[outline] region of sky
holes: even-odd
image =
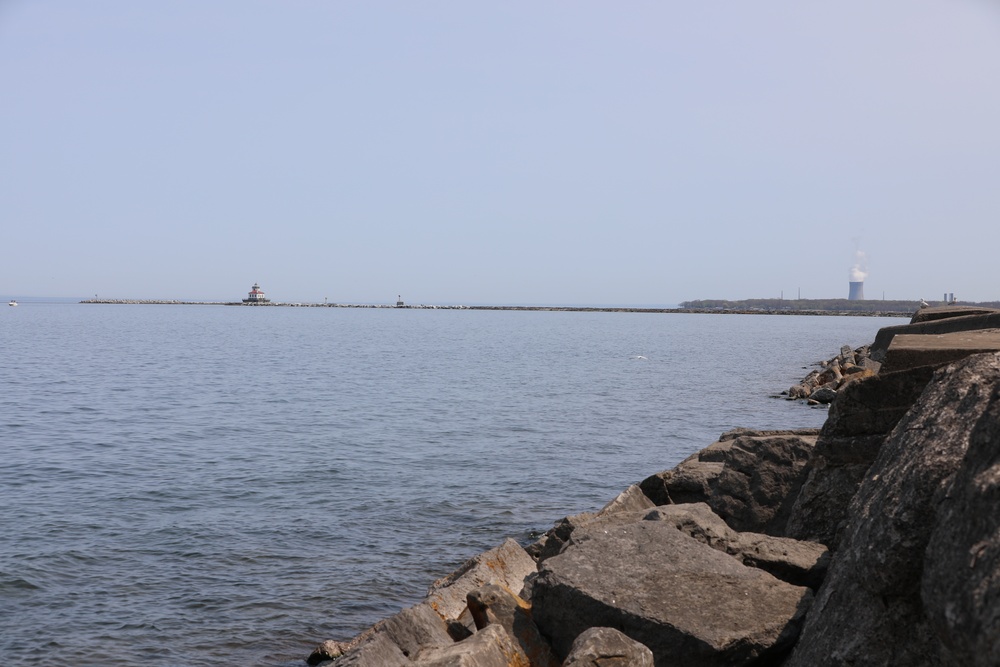
[[[497,304],[666,305],[694,299],[846,298],[851,274],[864,273],[866,298],[998,300],[1000,292],[1000,3],[990,0],[679,2],[520,1],[484,3],[451,1],[205,0],[0,0],[0,294],[13,296],[236,300],[256,281],[274,301],[360,303]]]

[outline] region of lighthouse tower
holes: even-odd
[[[265,293],[260,288],[259,284],[255,283],[248,295],[248,298],[243,299],[243,303],[250,305],[258,305],[270,303],[270,300],[266,298]]]

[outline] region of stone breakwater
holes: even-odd
[[[197,302],[177,300],[130,299],[95,299],[80,300],[80,304],[95,304],[136,305],[228,305],[222,302]]]
[[[269,301],[265,303],[189,301],[177,300],[126,299],[95,299],[82,300],[81,304],[134,304],[157,305],[211,305],[273,307],[343,308],[366,309],[437,310],[524,311],[551,312],[661,313],[680,314],[743,314],[748,315],[831,316],[897,317],[909,314],[895,311],[869,311],[807,310],[767,310],[758,308],[742,309],[720,309],[613,307],[560,306],[479,305],[369,304],[290,302],[277,302]]]
[[[881,364],[870,357],[870,346],[866,345],[853,350],[846,345],[841,348],[840,353],[832,358],[820,362],[820,369],[811,371],[803,380],[782,394],[789,400],[805,399],[809,405],[830,404],[839,392],[850,383],[877,374]]]
[[[460,569],[432,584],[425,599],[346,641],[327,640],[308,657],[309,665],[360,666],[653,667],[869,665],[982,667],[1000,665],[1000,329],[992,328],[1000,313],[928,312],[878,338],[868,353],[881,366],[837,388],[825,426],[817,430],[734,430],[673,468],[654,474],[624,491],[599,511],[568,516],[527,548],[511,540],[466,562]],[[926,331],[925,322],[944,322]]]

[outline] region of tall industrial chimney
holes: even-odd
[[[867,277],[867,255],[858,249],[855,253],[855,261],[849,273],[849,283],[850,287],[848,300],[864,300],[863,291],[863,282]]]

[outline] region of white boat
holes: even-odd
[[[15,299],[14,301],[13,299],[9,301],[8,306],[18,306],[18,304]]]

